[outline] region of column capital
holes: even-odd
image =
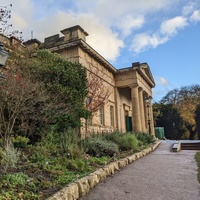
[[[145,90],[141,87],[138,88],[139,92],[143,92]]]
[[[130,88],[134,88],[138,87],[138,84],[136,83],[131,83],[133,84],[129,84],[128,87]]]

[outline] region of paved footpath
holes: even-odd
[[[168,140],[162,142],[156,150],[148,155],[130,164],[112,176],[108,178],[99,184],[93,189],[85,196],[79,199],[82,200],[200,200],[200,185],[197,179],[197,165],[194,156],[197,151],[183,150],[177,153],[171,151],[172,142]]]

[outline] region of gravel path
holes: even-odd
[[[99,184],[84,197],[80,198],[80,200],[200,200],[200,185],[197,180],[197,165],[194,156],[197,151],[183,150],[177,153],[170,152],[172,141],[167,140],[162,142],[156,150],[148,155],[130,164],[126,167],[114,175],[108,178],[104,181]]]

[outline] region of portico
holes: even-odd
[[[129,114],[129,118],[131,118],[132,127],[132,131],[136,132],[138,131],[147,132],[149,133],[151,129],[151,134],[154,134],[154,126],[153,118],[152,105],[151,104],[147,106],[145,102],[145,98],[148,97],[152,98],[152,89],[155,85],[154,80],[150,71],[149,67],[147,63],[133,63],[131,67],[123,69],[121,69],[117,71],[117,75],[115,77],[116,83],[116,87],[121,88],[129,88],[128,93],[129,90],[130,94],[126,96],[130,96],[131,105]],[[125,99],[123,98],[119,98],[118,101],[119,101],[118,105],[123,104],[124,104]],[[121,124],[121,129],[127,128],[128,127],[123,127],[123,124]],[[150,127],[151,125],[150,129],[148,125],[148,120],[150,120]],[[119,95],[122,97],[123,95],[124,94]],[[120,121],[119,123],[119,128],[120,126]]]

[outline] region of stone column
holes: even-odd
[[[143,90],[141,87],[139,90],[139,95],[140,109],[141,123],[141,131],[145,132],[146,131],[145,118],[145,114],[144,101]]]
[[[138,86],[133,86],[132,88],[131,86],[131,91],[132,107],[132,125],[134,133],[136,131],[141,131],[141,124],[140,109],[139,95]]]
[[[154,125],[154,121],[153,114],[152,103],[150,107],[150,111],[151,125],[151,134],[154,135],[155,135]]]
[[[119,119],[121,118],[120,111],[120,106],[119,108],[120,102],[118,101],[120,101],[118,88],[116,86],[114,90],[115,94],[115,113],[117,114],[114,115],[115,119],[114,119],[116,123],[115,129],[116,127],[119,131],[120,130],[120,126]]]

